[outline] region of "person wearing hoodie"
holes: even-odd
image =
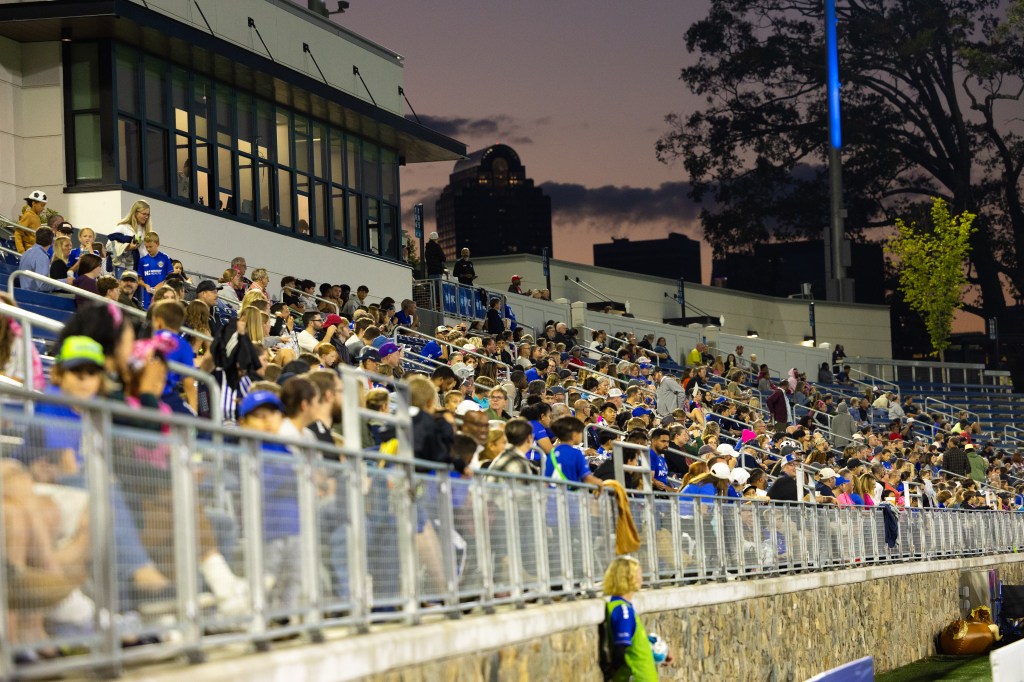
[[[834,447],[842,448],[850,444],[853,436],[858,431],[857,426],[849,409],[845,399],[841,399],[837,405],[836,409],[836,413],[832,420],[831,430]]]
[[[969,477],[979,483],[985,483],[987,474],[988,464],[984,457],[977,452],[973,444],[968,443],[964,447],[969,465]]]
[[[788,371],[786,380],[789,386],[789,392],[792,393],[796,391],[799,380],[798,374],[798,370],[796,368],[792,368]]]
[[[787,425],[791,422],[789,416],[790,410],[789,399],[786,391],[780,386],[772,384],[771,389],[772,391],[766,401],[766,405],[771,414],[774,421],[780,425]]]

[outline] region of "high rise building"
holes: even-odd
[[[457,162],[446,186],[436,204],[436,221],[441,245],[449,258],[457,258],[461,248],[469,248],[473,256],[494,256],[518,253],[543,254],[543,249],[552,247],[551,202],[526,174],[525,169],[517,153],[507,145],[497,144],[470,154],[468,158]]]
[[[678,233],[670,233],[666,239],[659,239],[631,241],[627,238],[612,238],[611,244],[593,244],[594,266],[604,267],[660,277],[683,280],[698,284],[702,282],[700,242]]]

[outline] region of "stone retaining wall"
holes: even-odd
[[[935,653],[935,637],[943,626],[960,614],[958,590],[962,573],[997,568],[1004,583],[1024,584],[1024,554],[879,566],[774,578],[642,591],[635,601],[647,630],[661,634],[670,644],[677,663],[660,671],[662,680],[799,682],[837,665],[868,655],[874,656],[876,672],[883,672]],[[269,682],[285,679],[308,679],[323,682],[366,680],[373,682],[519,682],[568,680],[584,682],[601,680],[597,664],[597,624],[605,617],[603,600],[589,599],[424,624],[416,627],[388,627],[362,636],[329,631],[327,643],[298,646],[157,673],[139,670],[124,677],[151,682],[210,682],[228,679]]]

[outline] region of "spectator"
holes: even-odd
[[[503,387],[499,386],[490,390],[489,395],[489,401],[486,413],[489,420],[502,421],[506,422],[511,419],[511,415],[507,412],[508,402],[508,397],[507,392]]]
[[[35,238],[37,230],[42,226],[41,216],[45,210],[48,196],[40,190],[34,190],[24,199],[25,204],[18,222],[19,227],[14,230],[15,249],[22,255],[29,250],[36,242]]]
[[[281,392],[279,397],[283,405],[284,418],[278,430],[278,435],[293,439],[314,442],[317,437],[308,429],[317,419],[320,403],[320,395],[319,390],[313,382],[302,376],[292,376],[283,382]]]
[[[656,390],[656,411],[659,416],[663,417],[684,406],[686,402],[686,393],[674,376],[665,373],[664,369],[660,365],[654,368],[652,375]]]
[[[264,458],[261,479],[263,490],[263,522],[264,572],[272,586],[266,594],[268,610],[288,610],[297,605],[300,586],[299,512],[297,491],[295,490],[293,465],[279,461],[281,455],[291,454],[289,447],[277,442],[263,441],[261,447],[264,452],[277,456]],[[241,427],[265,434],[278,435],[284,421],[285,404],[275,395],[267,391],[255,391],[245,397],[237,409]]]
[[[195,298],[195,286],[192,280],[188,275],[181,261],[176,259],[171,259],[172,275],[180,277],[184,287],[185,292],[183,300],[190,301]]]
[[[211,315],[209,306],[197,298],[186,305],[185,326],[198,333],[213,336],[210,326]],[[183,341],[190,344],[196,357],[202,360],[208,359],[208,353],[211,342],[194,335],[183,333],[182,337]],[[213,367],[209,367],[203,371],[210,371]]]
[[[674,488],[668,484],[669,468],[665,457],[670,443],[670,432],[663,428],[655,428],[650,433],[650,464],[652,480],[652,486],[654,490],[668,492],[680,492],[682,488]]]
[[[969,464],[969,477],[980,484],[985,483],[988,467],[988,462],[976,450],[974,444],[969,443],[964,446],[964,450]]]
[[[119,304],[141,310],[142,308],[136,297],[136,293],[139,285],[137,272],[130,270],[125,270],[120,277],[120,295],[118,301]]]
[[[533,429],[529,422],[521,418],[517,418],[508,421],[505,425],[504,431],[508,444],[507,448],[489,463],[487,467],[489,471],[523,475],[535,475],[539,473],[539,467],[527,457],[533,446]],[[491,477],[487,480],[497,481],[499,477]]]
[[[22,254],[19,265],[19,269],[30,271],[49,278],[50,270],[50,258],[47,252],[53,241],[54,235],[53,230],[48,227],[40,227],[35,231],[33,236],[34,242]],[[56,287],[46,282],[33,279],[27,278],[19,278],[19,286],[27,290],[46,292],[58,291]]]
[[[461,257],[457,260],[453,269],[453,273],[460,284],[471,286],[477,277],[474,266],[470,258],[470,250],[464,247],[461,251]]]
[[[605,574],[603,582],[603,593],[610,598],[606,606],[606,627],[611,649],[611,668],[613,680],[634,680],[638,682],[651,682],[659,679],[650,642],[646,632],[636,613],[631,601],[642,586],[642,571],[638,560],[630,556],[620,556],[613,560]],[[666,657],[666,663],[671,662],[671,657]]]
[[[439,243],[439,237],[437,232],[430,232],[429,239],[425,247],[424,257],[426,268],[426,277],[429,279],[439,279],[446,273],[445,268],[445,256],[444,251]]]
[[[545,465],[545,477],[566,481],[587,483],[600,486],[602,481],[592,474],[583,452],[580,447],[584,430],[584,423],[574,417],[565,416],[558,419],[551,424],[551,429],[557,440],[556,444],[547,458]]]
[[[88,227],[80,229],[78,237],[79,239],[79,247],[74,248],[70,253],[68,259],[69,269],[77,274],[77,264],[82,255],[89,253],[93,253],[99,256],[102,262],[106,260],[107,254],[104,245],[95,242],[95,231]]]
[[[707,346],[699,341],[686,357],[687,367],[696,367],[704,363],[704,355],[707,350]]]
[[[108,241],[114,242],[111,260],[115,276],[119,277],[126,270],[131,270],[137,272],[140,258],[140,250],[145,234],[152,230],[151,213],[150,205],[146,201],[138,200],[131,205],[127,215],[116,225],[114,230],[108,235]]]
[[[109,275],[105,275],[100,277],[96,280],[97,294],[113,302],[117,302],[120,295],[120,286],[117,279]]]
[[[505,331],[505,323],[501,316],[501,312],[499,308],[501,303],[500,299],[496,298],[491,298],[488,305],[488,309],[486,313],[486,331],[490,334],[498,335]]]
[[[322,340],[319,337],[319,332],[324,328],[324,323],[323,314],[318,311],[308,311],[303,314],[303,323],[304,327],[297,337],[298,347],[305,352],[314,352],[317,346],[322,342],[330,343],[333,338],[336,329],[333,325],[327,332]]]
[[[253,271],[252,281],[248,287],[247,291],[258,291],[264,295],[270,301],[269,290],[269,286],[270,280],[268,271],[264,268],[258,268]]]
[[[73,283],[78,289],[99,295],[97,281],[102,271],[102,261],[99,256],[92,253],[87,253],[79,260],[78,267],[79,276],[74,279]],[[75,299],[77,308],[80,309],[94,302],[86,297],[76,295]]]
[[[517,275],[513,275],[511,278],[510,284],[508,288],[509,293],[523,294],[521,286],[521,277]]]
[[[784,501],[797,502],[800,498],[795,479],[797,463],[796,459],[790,459],[788,455],[780,468],[779,474],[775,481],[767,491],[768,498],[774,501]]]
[[[419,320],[416,303],[410,299],[404,299],[401,304],[401,308],[395,315],[399,324],[412,330],[419,330]]]
[[[152,327],[154,336],[174,340],[173,348],[166,356],[168,361],[175,361],[187,367],[193,367],[195,355],[191,347],[183,341],[178,343],[186,312],[184,305],[177,301],[162,301],[155,304],[152,313]],[[198,396],[195,381],[192,377],[184,377],[169,369],[161,399],[175,412],[188,415],[198,415]]]
[[[966,453],[962,446],[963,442],[960,437],[951,437],[949,440],[949,447],[942,457],[942,465],[943,469],[958,476],[967,478],[971,471],[970,462]]]
[[[71,250],[71,239],[65,236],[59,236],[54,238],[53,247],[53,252],[50,263],[49,276],[51,279],[60,280],[70,284],[73,280],[73,277],[69,277],[68,260]]]
[[[835,383],[835,378],[827,362],[823,362],[819,368],[817,381],[821,384],[829,385]]]
[[[144,243],[146,254],[139,258],[136,270],[139,275],[140,283],[142,290],[142,306],[148,310],[152,301],[152,295],[158,286],[164,282],[172,272],[171,259],[165,254],[159,251],[160,239],[157,233],[150,231],[144,237]]]

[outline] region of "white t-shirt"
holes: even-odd
[[[316,347],[320,343],[313,334],[304,329],[297,336],[297,340],[300,350],[307,352],[314,352]]]

